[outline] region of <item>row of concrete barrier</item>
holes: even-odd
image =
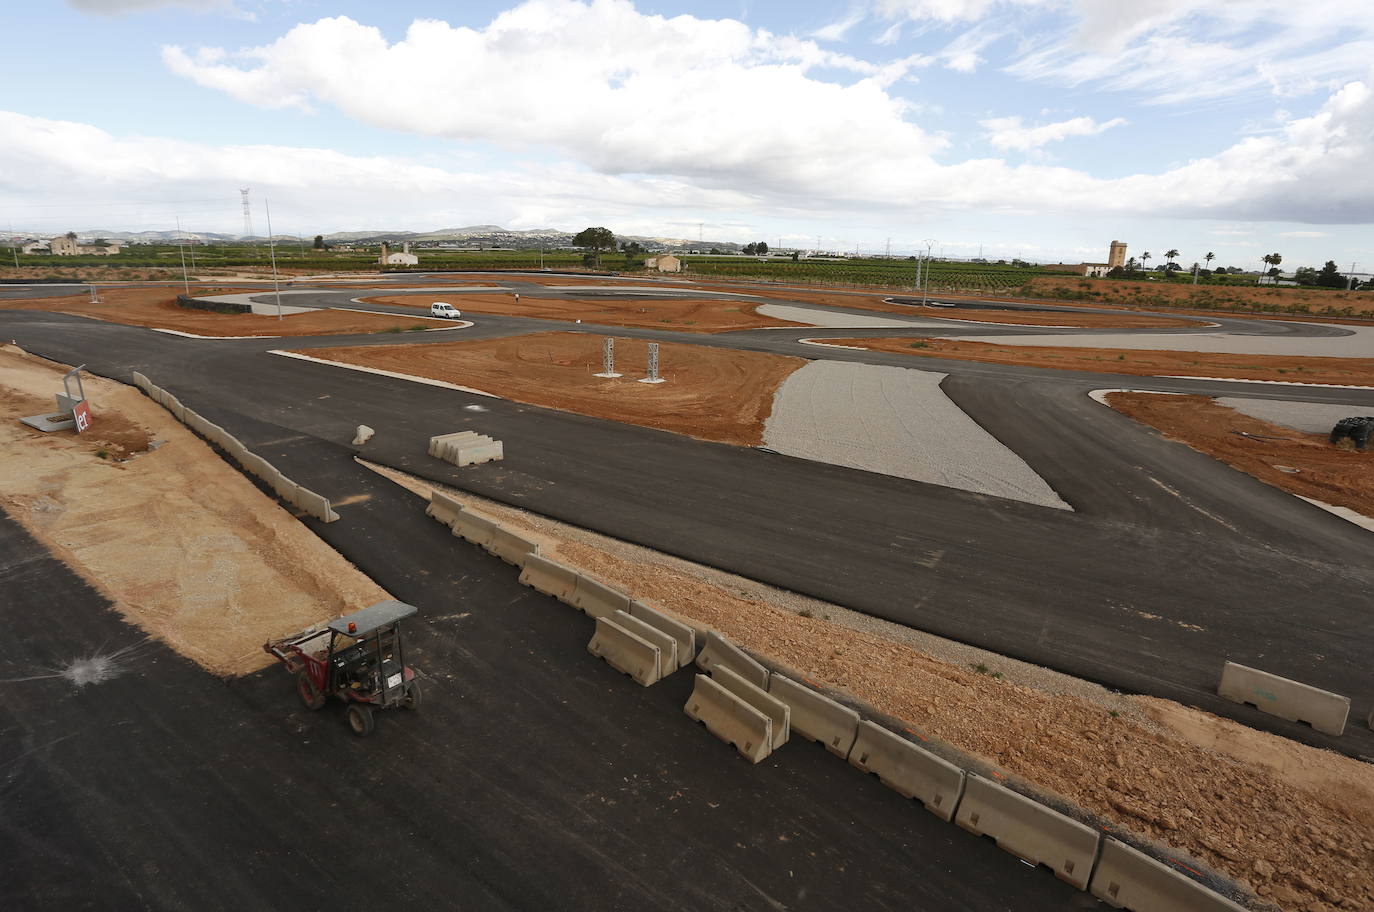
[[[454,464],[459,467],[504,459],[503,442],[473,431],[464,431],[430,438],[428,450],[429,455]]]
[[[340,519],[328,499],[290,480],[265,459],[251,452],[236,438],[221,427],[209,421],[182,404],[178,398],[152,383],[140,372],[133,372],[134,383],[152,399],[167,409],[175,418],[201,437],[216,445],[247,472],[263,481],[281,500],[294,505],[306,513],[324,522],[332,522]]]
[[[587,613],[597,624],[587,649],[646,687],[694,661],[700,670],[683,711],[752,762],[759,763],[796,734],[815,742],[905,797],[919,801],[926,810],[973,833],[992,838],[1003,849],[1032,864],[1047,866],[1061,879],[1114,907],[1141,912],[1234,912],[1243,908],[1170,866],[989,778],[970,772],[861,715],[805,683],[769,669],[718,633],[707,631],[700,651],[695,650],[697,630],[569,567],[544,558],[533,545],[523,555],[521,582]],[[468,513],[460,503],[435,491],[427,512],[470,540],[482,544],[494,540],[499,525]]]
[[[1219,695],[1234,702],[1251,705],[1262,711],[1293,722],[1305,722],[1316,730],[1335,736],[1343,735],[1348,718],[1351,702],[1349,698],[1253,668],[1228,661],[1224,665],[1218,689]],[[1374,712],[1370,717],[1370,727],[1374,729]]]

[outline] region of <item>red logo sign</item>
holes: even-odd
[[[78,433],[83,432],[90,427],[91,421],[91,417],[88,402],[84,399],[75,405],[73,412],[75,422],[75,426]]]

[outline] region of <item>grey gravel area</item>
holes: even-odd
[[[892,328],[949,326],[949,322],[941,323],[916,319],[903,319],[873,315],[852,314],[830,309],[800,307],[787,305],[767,304],[755,307],[759,315],[815,326],[830,328]]]
[[[989,342],[1004,345],[1113,348],[1164,351],[1189,351],[1237,354],[1344,357],[1374,357],[1374,327],[1340,326],[1350,335],[1334,336],[1252,335],[1229,333],[1150,333],[1027,334],[987,336],[973,335],[953,337],[964,341]],[[1322,329],[1329,330],[1331,326],[1322,324]]]
[[[254,314],[265,315],[274,315],[278,313],[275,299],[268,303],[258,303],[254,298],[275,294],[274,289],[265,289],[261,291],[248,293],[209,296],[198,298],[205,301],[234,304],[246,304],[250,305]],[[318,309],[313,307],[300,307],[283,304],[280,311],[284,315],[302,313]],[[302,291],[282,290],[281,294],[283,298],[295,294],[316,294],[312,291]]]
[[[656,565],[718,588],[724,594],[766,603],[788,612],[814,618],[914,648],[924,654],[962,668],[983,668],[1009,682],[1054,695],[1068,695],[1088,700],[1148,726],[1154,725],[1132,698],[1083,679],[881,619],[830,603],[672,556],[553,519],[361,460],[361,464],[399,483],[426,499],[430,489],[437,489],[473,509],[498,519],[514,518],[525,523],[536,536],[546,537],[552,545],[565,540],[597,548],[623,560]]]
[[[832,361],[814,361],[791,374],[776,393],[772,413],[765,425],[764,445],[787,455],[1062,509],[1071,509],[1022,459],[987,432],[948,399],[939,386],[946,374],[901,368]]]
[[[1221,405],[1232,408],[1248,416],[1308,433],[1328,433],[1341,418],[1368,415],[1374,416],[1374,407],[1337,405],[1326,403],[1316,403],[1233,397],[1222,397],[1216,401]]]

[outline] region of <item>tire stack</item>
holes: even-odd
[[[1369,442],[1374,435],[1374,416],[1362,416],[1345,418],[1338,421],[1331,432],[1329,440],[1332,445],[1338,445],[1344,439],[1350,439],[1355,449],[1361,451],[1365,450]]]

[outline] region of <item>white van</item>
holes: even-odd
[[[431,305],[431,316],[441,318],[458,319],[461,315],[460,311],[456,309],[449,304],[444,302],[436,302]]]

